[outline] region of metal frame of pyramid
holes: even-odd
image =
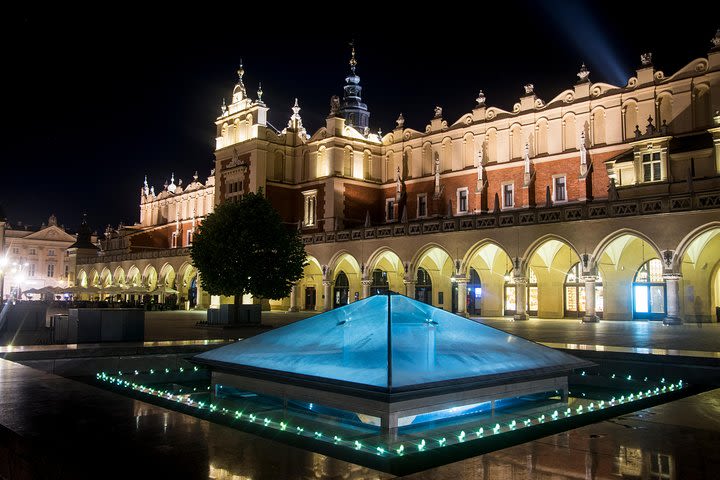
[[[591,363],[395,293],[368,298],[251,338],[195,356],[192,361],[211,366],[213,387],[222,385],[289,400],[312,403],[379,418],[383,430],[391,431],[397,428],[401,418],[485,402],[547,392],[556,392],[566,399],[568,387],[567,375],[574,369],[588,367]]]

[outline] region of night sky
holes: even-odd
[[[104,4],[97,9],[43,11],[39,6],[3,16],[1,34],[4,133],[0,145],[2,179],[0,202],[11,222],[39,225],[53,212],[67,228],[75,229],[86,212],[92,227],[101,231],[106,224],[131,224],[139,220],[139,190],[145,174],[158,192],[172,171],[187,183],[196,169],[203,181],[213,167],[214,120],[220,113],[221,97],[230,98],[240,57],[245,61],[245,84],[252,98],[261,80],[271,123],[281,129],[286,125],[294,97],[299,97],[303,121],[310,134],[324,125],[331,94],[341,95],[349,59],[348,41],[355,38],[364,101],[370,106],[372,131],[390,132],[400,111],[408,126],[422,131],[439,104],[450,124],[473,107],[479,89],[483,89],[489,105],[511,110],[527,83],[534,83],[537,95],[546,101],[573,85],[582,61],[591,69],[590,80],[622,85],[639,65],[639,54],[652,50],[655,67],[669,75],[693,59],[706,56],[716,29],[720,26],[720,7],[696,7],[673,11],[622,1],[615,9],[607,2],[502,2],[502,13],[489,13],[481,1],[469,8],[450,3],[446,11],[421,11],[411,17],[385,7],[354,3],[357,11],[316,14],[322,4],[297,4],[287,16],[267,2],[268,11],[248,11],[247,2],[212,3],[213,12],[184,11],[158,12],[119,10],[116,4]],[[412,9],[408,2],[396,6]]]

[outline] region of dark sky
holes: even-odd
[[[37,225],[54,212],[65,226],[75,229],[84,212],[94,228],[138,221],[139,190],[145,173],[158,192],[173,171],[187,183],[196,169],[204,180],[213,166],[214,124],[222,97],[230,98],[240,57],[245,62],[245,83],[253,99],[260,80],[272,124],[280,128],[286,124],[294,96],[299,98],[304,124],[310,133],[323,126],[331,94],[341,95],[349,57],[348,40],[355,38],[364,100],[370,108],[372,130],[390,131],[400,111],[406,117],[406,125],[423,131],[437,105],[444,107],[444,117],[452,122],[472,108],[479,89],[484,89],[488,104],[510,110],[529,81],[535,84],[536,93],[546,101],[573,85],[581,62],[587,63],[592,79],[622,85],[638,66],[640,53],[652,51],[655,66],[668,75],[693,59],[707,54],[713,34],[720,25],[720,7],[692,7],[676,11],[644,6],[642,2],[576,2],[505,2],[498,13],[478,1],[471,8],[449,3],[447,10],[421,10],[408,17],[409,3],[397,4],[405,10],[354,3],[357,11],[316,14],[322,4],[298,4],[283,15],[283,8],[265,2],[266,11],[248,10],[248,2],[208,3],[208,12],[175,9],[163,12],[121,10],[118,4],[104,4],[96,10],[43,10],[39,6],[4,16],[0,24],[2,47],[3,136],[0,145],[1,176],[0,203],[11,221]]]

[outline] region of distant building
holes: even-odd
[[[50,215],[47,225],[43,224],[38,228],[24,227],[20,224],[12,225],[6,223],[4,227],[2,261],[3,274],[1,280],[0,290],[5,300],[12,295],[20,296],[23,291],[48,287],[67,287],[74,277],[74,265],[68,260],[67,249],[76,242],[76,236],[66,232],[62,226],[58,226],[56,216]],[[39,298],[39,294],[32,297]]]
[[[576,82],[547,101],[537,96],[533,84],[525,84],[520,97],[509,111],[490,105],[481,90],[469,112],[454,120],[445,118],[438,105],[423,131],[407,128],[401,114],[392,132],[370,131],[370,111],[363,101],[354,50],[342,98],[332,95],[325,125],[309,134],[302,120],[300,102],[296,100],[286,127],[279,131],[266,121],[268,110],[259,87],[256,100],[249,97],[241,64],[230,104],[223,103],[216,123],[216,158],[213,188],[216,205],[262,187],[285,221],[302,230],[309,263],[289,298],[271,302],[272,308],[326,310],[389,289],[462,314],[549,318],[662,319],[669,323],[685,320],[711,321],[720,302],[720,30],[706,57],[695,59],[670,76],[655,68],[650,54],[643,54],[636,74],[621,86],[592,82],[587,67],[581,66]],[[127,278],[135,262],[154,266],[149,274],[136,265],[133,283],[175,285],[189,271],[185,253],[158,273],[159,261],[146,262],[148,251],[136,252],[128,245],[124,254],[85,261],[77,275],[105,276],[115,282],[118,267]],[[172,206],[176,193],[141,202],[141,225],[136,234],[148,248],[157,239],[157,257],[165,259],[173,247],[184,248],[171,235],[190,231],[188,212]]]

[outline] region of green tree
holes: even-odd
[[[244,294],[251,294],[254,298],[280,299],[288,296],[293,284],[302,277],[306,256],[298,231],[283,224],[278,213],[263,195],[262,190],[257,193],[250,193],[243,196],[236,202],[226,202],[218,206],[202,223],[193,237],[191,252],[193,263],[200,272],[202,286],[210,294],[216,295],[235,296],[236,314]]]

